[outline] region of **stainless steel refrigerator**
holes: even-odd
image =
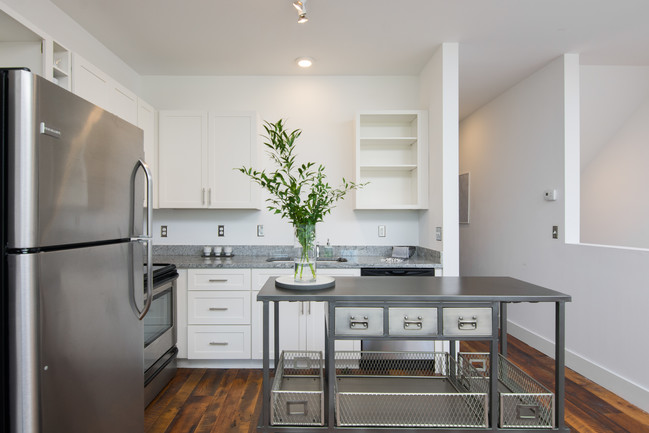
[[[16,433],[143,433],[143,333],[142,320],[151,299],[143,289],[143,263],[151,264],[151,206],[144,203],[145,196],[152,197],[149,169],[143,162],[143,138],[141,130],[27,70],[0,70],[2,165],[2,365],[2,430]]]

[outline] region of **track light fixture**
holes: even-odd
[[[308,17],[306,15],[307,11],[306,10],[306,1],[308,0],[296,0],[292,3],[298,12],[298,23],[303,24],[301,23],[305,23],[308,21]]]

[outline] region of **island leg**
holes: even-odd
[[[556,406],[556,427],[561,431],[565,430],[565,302],[556,302],[555,325],[555,384]]]
[[[269,362],[269,301],[263,301],[263,331],[262,329],[263,360],[262,401],[262,425],[263,431],[267,431],[267,429],[270,424],[270,413],[269,409],[270,401],[270,385]]]
[[[508,348],[507,345],[507,336],[508,338],[507,329],[507,303],[503,302],[500,305],[500,353],[505,357],[507,357]]]

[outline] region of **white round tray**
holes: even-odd
[[[316,276],[316,281],[307,283],[301,282],[295,282],[293,276],[281,276],[276,278],[275,282],[275,286],[281,288],[295,290],[317,290],[334,287],[335,285],[335,279],[330,276],[321,276]]]

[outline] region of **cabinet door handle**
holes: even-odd
[[[211,307],[210,306],[209,311],[226,311],[229,309],[226,307]]]
[[[211,206],[212,202],[211,197],[211,188],[208,188],[208,206]]]
[[[409,321],[408,316],[404,316],[404,321],[403,328],[406,330],[421,330],[423,327],[423,320],[421,316],[418,316],[416,320],[410,320]]]
[[[458,329],[461,330],[476,330],[477,328],[477,322],[478,324],[477,316],[474,315],[471,320],[465,320],[461,315],[458,319]]]
[[[205,188],[202,188],[201,193],[201,204],[204,205],[205,205]]]
[[[350,329],[359,329],[363,330],[368,329],[369,323],[368,318],[369,317],[365,316],[361,319],[356,319],[356,317],[351,315],[350,320]]]
[[[226,342],[210,342],[209,345],[214,346],[226,346],[230,343]]]

